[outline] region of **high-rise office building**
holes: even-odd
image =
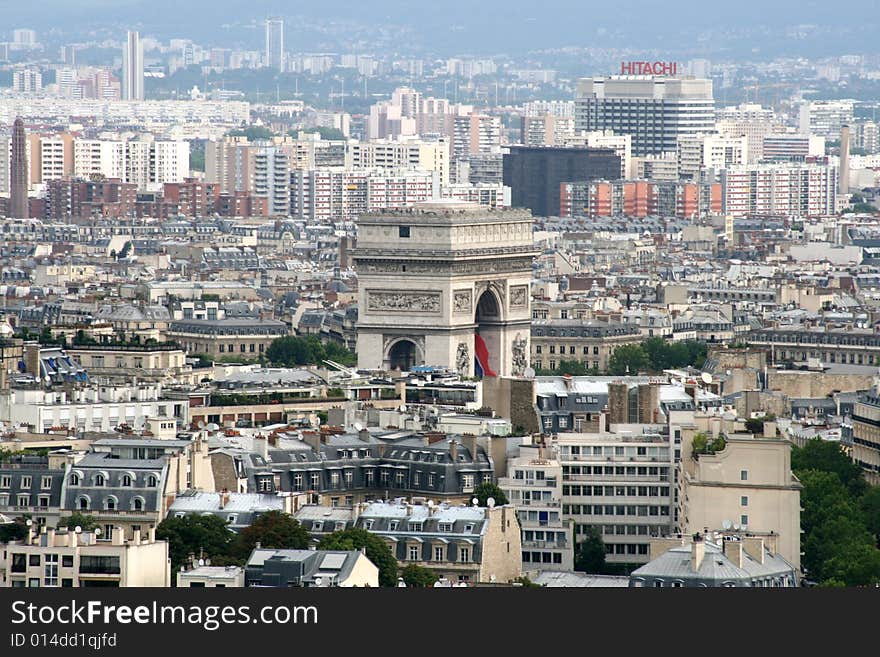
[[[22,118],[17,118],[13,125],[11,162],[10,163],[10,216],[14,218],[25,218],[29,217],[28,196],[28,176],[27,139]]]
[[[266,19],[266,66],[273,69],[279,70],[283,70],[284,66],[284,22],[282,18],[276,17]]]
[[[560,189],[562,183],[595,180],[619,180],[621,173],[620,157],[611,149],[538,147],[512,147],[503,155],[503,183],[511,188],[511,206],[517,208],[529,208],[535,216],[558,216],[560,212]]]
[[[128,31],[126,43],[123,49],[122,94],[122,100],[144,100],[143,46],[140,41],[139,33],[135,31]]]
[[[575,100],[575,131],[613,130],[617,134],[632,134],[632,154],[638,156],[676,151],[678,136],[712,132],[715,124],[715,111],[711,80],[705,79],[642,75],[626,75],[603,78],[587,78],[579,80]]]
[[[37,36],[35,30],[24,28],[13,29],[13,44],[19,47],[31,47],[37,45]]]
[[[822,100],[804,103],[799,110],[799,129],[802,134],[810,134],[824,137],[829,140],[836,140],[840,138],[841,129],[843,125],[851,125],[854,120],[854,100]]]

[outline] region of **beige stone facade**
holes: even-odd
[[[679,479],[679,520],[681,531],[687,534],[728,529],[727,524],[737,530],[757,534],[776,534],[779,554],[799,570],[801,549],[800,526],[800,483],[792,473],[790,456],[791,444],[783,439],[736,436],[728,437],[724,449],[714,454],[704,454],[694,457],[692,453],[692,436],[685,434],[682,443],[682,469]]]

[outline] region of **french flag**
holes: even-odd
[[[494,377],[498,375],[489,367],[489,353],[485,342],[479,334],[475,334],[474,338],[475,350],[475,374],[479,377],[490,376]]]

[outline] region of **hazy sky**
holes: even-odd
[[[306,49],[336,37],[315,24],[352,21],[378,29],[389,24],[409,28],[416,45],[437,51],[456,50],[520,52],[562,46],[584,46],[686,49],[747,53],[755,48],[764,53],[805,51],[860,54],[880,51],[878,0],[852,0],[844,4],[827,0],[739,0],[734,3],[709,0],[670,0],[664,3],[628,0],[447,0],[440,2],[404,0],[368,0],[319,3],[282,0],[39,0],[0,0],[4,22],[0,30],[8,32],[14,27],[31,27],[43,31],[60,28],[66,35],[79,29],[133,26],[162,38],[189,36],[198,40],[255,40],[259,35],[243,26],[273,13],[288,17],[288,30]]]

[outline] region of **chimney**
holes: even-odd
[[[302,436],[303,442],[307,443],[316,453],[320,453],[320,448],[321,442],[319,433],[314,431],[303,431]]]
[[[744,551],[756,561],[762,564],[764,563],[764,543],[763,538],[759,537],[747,536],[742,539]]]
[[[458,444],[453,438],[449,442],[449,451],[451,458],[453,462],[457,462],[458,456]]]
[[[124,528],[114,526],[111,531],[111,541],[112,545],[117,546],[124,544]]]
[[[140,529],[136,529],[134,530],[133,531],[133,536],[132,543],[135,545],[140,545],[141,543],[141,531]]]
[[[224,488],[220,495],[220,510],[224,509],[228,505],[230,497],[228,490]]]
[[[73,528],[69,528],[67,536],[67,543],[68,547],[76,548],[78,546],[79,538],[78,534],[74,530]]]
[[[363,442],[369,442],[371,434],[370,434],[369,430],[365,429],[361,429],[358,433],[358,439]]]
[[[156,540],[156,532],[155,527],[151,526],[148,533],[149,542],[153,544]]]
[[[268,442],[265,436],[259,435],[254,437],[253,442],[254,451],[258,453],[266,461],[268,461]]]
[[[726,537],[723,544],[723,551],[725,556],[735,565],[741,569],[743,565],[743,543],[738,540],[732,540]]]
[[[691,549],[691,568],[693,572],[698,572],[705,556],[705,545],[703,536],[697,533],[693,538]]]
[[[849,193],[850,147],[850,125],[843,125],[841,129],[840,149],[839,184],[838,194],[843,197]]]
[[[468,449],[472,461],[476,461],[477,455],[477,439],[476,435],[467,433],[461,436],[461,443],[464,447]]]
[[[607,431],[607,421],[608,417],[607,406],[604,410],[599,413],[598,420],[598,433],[602,434]]]

